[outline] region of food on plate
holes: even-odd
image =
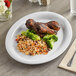
[[[44,41],[52,39],[56,42],[58,39],[59,38],[55,35],[45,35],[43,38],[43,40],[46,40]]]
[[[52,48],[53,50],[54,44],[57,40],[58,42],[58,38],[56,34],[57,34],[57,33],[60,29],[59,23],[55,21],[50,21],[46,23],[38,22],[37,22],[32,19],[28,19],[25,24],[28,29],[26,31],[22,31],[20,35],[17,35],[17,39],[16,40],[18,44],[17,45],[17,49],[21,52],[26,54],[27,55],[32,55],[32,56],[40,54],[47,54]]]
[[[60,27],[58,22],[54,21],[49,21],[47,24],[48,27],[57,31],[59,31]]]
[[[33,40],[40,40],[40,36],[37,35],[33,33],[34,31],[33,32],[29,30],[25,31],[27,32],[23,31],[22,34],[22,35],[26,36]]]
[[[17,39],[16,40],[18,44],[17,45],[17,49],[21,52],[27,55],[31,55],[32,56],[41,54],[45,54],[44,55],[48,53],[49,52],[49,48],[47,46],[46,42],[41,39],[42,40],[33,40],[29,38],[24,35],[20,34],[22,35],[17,35]]]
[[[47,35],[43,37],[43,40],[45,40],[49,48],[53,49],[54,43],[55,42],[59,39],[58,38],[56,35]]]
[[[55,21],[51,22],[53,21],[45,23],[37,22],[32,19],[29,19],[27,20],[25,25],[26,25],[28,29],[32,29],[36,31],[37,34],[41,37],[42,37],[45,36],[42,34],[56,34],[59,29],[60,29],[59,24]],[[42,35],[43,35],[43,36],[42,36]]]
[[[25,25],[26,25],[28,29],[32,29],[35,30],[36,33],[41,37],[45,36],[43,35],[46,34],[56,34],[57,32],[56,31],[52,29],[47,26],[47,23],[43,23],[37,22],[32,19],[29,19],[27,20]]]

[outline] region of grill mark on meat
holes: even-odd
[[[30,29],[32,29],[41,37],[42,37],[47,34],[57,34],[57,32],[58,32],[60,28],[59,25],[56,21],[51,21],[46,23],[36,22],[32,19],[28,19],[26,22],[26,27]]]
[[[43,24],[41,24],[42,27],[46,29],[48,28]]]

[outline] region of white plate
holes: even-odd
[[[70,24],[67,20],[67,19],[60,15],[52,12],[48,12],[44,11],[46,12],[38,12],[30,14],[22,18],[15,23],[10,29],[7,34],[5,43],[8,54],[14,59],[19,62],[26,64],[40,64],[45,63],[52,60],[56,58],[64,52],[69,45],[71,41],[72,37],[72,29]],[[51,20],[55,20],[56,21],[60,24],[61,28],[57,35],[58,35],[58,41],[55,43],[54,48],[54,49],[50,51],[47,55],[40,55],[32,56],[28,56],[24,54],[23,54],[16,49],[16,44],[17,46],[16,40],[15,42],[16,36],[17,34],[21,33],[22,30],[26,30],[27,29],[25,25],[26,20],[28,19],[31,18],[37,21],[42,22],[47,22]]]

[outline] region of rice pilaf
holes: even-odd
[[[17,45],[17,49],[21,52],[27,55],[32,55],[32,56],[41,54],[45,54],[44,55],[48,53],[49,51],[49,49],[46,43],[46,42],[41,39],[42,40],[33,40],[25,36],[24,37],[21,33],[21,35],[17,35],[17,39],[16,40],[18,44]]]

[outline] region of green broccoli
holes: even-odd
[[[52,39],[50,40],[48,40],[46,41],[49,48],[53,49],[54,44],[54,40]]]
[[[43,38],[43,40],[47,41],[48,40],[52,39],[56,42],[58,39],[59,38],[55,35],[45,35]]]
[[[58,39],[57,35],[52,35],[51,38],[52,40],[53,38],[54,42],[58,41]]]
[[[32,34],[31,39],[34,40],[40,40],[40,37],[38,35]]]
[[[59,39],[58,38],[56,35],[45,35],[43,38],[43,40],[45,40],[49,48],[53,49],[54,43],[55,42]]]
[[[28,31],[22,31],[22,35],[26,36],[33,40],[40,40],[40,37],[37,35],[31,32],[29,31],[31,30],[26,30]]]
[[[47,41],[45,40],[50,40],[52,36],[53,35],[48,35],[48,34],[44,36],[43,39],[43,40]]]
[[[24,31],[23,31],[20,33],[24,36],[26,36],[26,32]]]

